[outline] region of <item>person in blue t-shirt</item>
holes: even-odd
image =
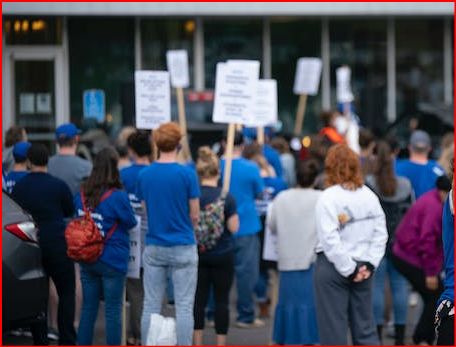
[[[231,176],[230,181],[229,192],[235,197],[240,223],[239,232],[233,235],[234,255],[234,261],[237,291],[237,307],[238,315],[236,321],[236,326],[242,328],[259,327],[264,325],[264,322],[255,317],[254,302],[253,298],[254,288],[257,282],[259,274],[260,244],[259,233],[261,229],[261,221],[256,211],[255,199],[261,195],[264,189],[264,182],[260,175],[260,171],[258,165],[242,157],[242,153],[244,148],[244,139],[241,132],[235,132]],[[224,156],[221,161],[221,182],[223,185],[225,160]]]
[[[141,339],[142,345],[147,345],[147,335],[150,323],[150,317],[152,313],[160,313],[165,290],[167,283],[167,273],[170,268],[174,291],[176,315],[177,345],[191,345],[194,325],[193,309],[196,288],[198,259],[197,250],[193,227],[198,221],[200,208],[199,204],[200,190],[195,171],[177,162],[177,156],[180,148],[179,143],[183,135],[178,124],[174,122],[169,122],[162,125],[153,132],[153,139],[160,153],[157,160],[139,173],[136,195],[142,202],[148,216],[148,230],[146,236],[146,245],[143,255],[144,277],[144,301],[141,325]]]
[[[99,303],[103,293],[105,305],[106,339],[106,345],[121,345],[122,326],[121,317],[124,290],[129,259],[130,245],[129,230],[135,226],[137,222],[127,194],[123,189],[118,168],[118,155],[113,147],[107,147],[99,151],[94,159],[93,168],[89,177],[81,186],[81,192],[74,195],[73,203],[78,216],[82,216],[84,212],[82,200],[84,196],[85,204],[90,211],[91,216],[97,225],[101,234],[104,238],[110,235],[109,239],[105,240],[102,254],[95,263],[80,263],[80,272],[83,296],[82,310],[79,324],[77,341],[79,345],[92,345],[94,329]]]
[[[444,266],[445,273],[444,290],[438,301],[438,305],[435,316],[435,320],[437,336],[437,345],[453,345],[455,341],[454,336],[454,249],[454,177],[452,187],[452,188],[448,195],[447,199],[444,206],[442,222],[442,236],[444,256]],[[453,161],[451,172],[454,172],[454,158]]]
[[[431,150],[431,141],[429,136],[424,130],[415,130],[410,137],[409,149],[410,155],[408,160],[397,160],[396,165],[396,172],[397,176],[403,176],[409,179],[412,184],[416,199],[430,190],[435,188],[435,183],[437,178],[445,174],[445,171],[433,160],[429,160],[428,156]]]
[[[136,195],[136,186],[140,172],[150,164],[150,159],[152,152],[150,131],[138,130],[128,136],[127,140],[127,144],[130,155],[133,159],[133,163],[130,166],[120,169],[120,174],[122,183],[129,196],[131,205],[136,215],[140,218],[141,235],[141,256],[145,245],[145,235],[147,231],[147,217],[142,207],[141,202]],[[141,341],[141,322],[142,308],[144,295],[142,265],[141,268],[140,278],[127,278],[127,296],[130,303],[129,320],[129,327],[127,337],[127,343],[134,345],[139,345]]]
[[[12,171],[9,172],[5,178],[6,188],[7,192],[11,193],[15,184],[29,173],[27,166],[27,162],[26,160],[27,152],[32,143],[28,142],[17,142],[13,147],[13,151],[14,163]]]

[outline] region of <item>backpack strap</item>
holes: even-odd
[[[118,225],[118,224],[117,220],[116,222],[111,228],[108,233],[103,239],[103,243],[106,243],[112,235],[113,233],[116,229]],[[89,214],[90,217],[90,211],[88,211],[85,201],[85,198],[84,193],[82,188],[81,191],[81,199],[83,207],[85,214]],[[114,191],[114,189],[110,189],[101,196],[99,203],[100,203],[109,197]]]

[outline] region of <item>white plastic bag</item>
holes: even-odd
[[[176,326],[175,319],[171,317],[165,317],[159,314],[153,313],[151,316],[149,328],[147,338],[147,346],[166,346],[177,345]]]

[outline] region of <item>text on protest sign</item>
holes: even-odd
[[[185,88],[189,87],[189,76],[188,59],[188,55],[186,50],[171,50],[167,52],[166,56],[167,60],[167,69],[170,74],[171,82],[172,87],[177,88]]]
[[[130,242],[130,248],[128,268],[127,275],[128,278],[132,278],[139,279],[140,277],[141,255],[142,251],[141,238],[141,216],[135,215],[137,222],[136,226],[129,230]]]
[[[298,59],[293,90],[295,94],[300,95],[304,94],[307,95],[316,95],[318,92],[320,79],[321,75],[322,63],[320,58],[302,58]]]
[[[215,93],[213,113],[213,122],[218,123],[225,123],[248,124],[250,119],[253,115],[257,90],[260,63],[257,61],[233,61],[225,63],[217,63]]]
[[[352,92],[350,83],[351,77],[351,69],[347,66],[343,66],[336,69],[337,91],[336,89],[338,103],[348,103],[354,100],[354,97]]]
[[[136,116],[136,127],[139,129],[157,129],[161,124],[171,121],[171,115],[169,73],[166,71],[135,71],[135,94]]]
[[[248,126],[255,127],[274,125],[277,123],[277,115],[278,111],[277,100],[277,81],[272,79],[259,79],[257,86],[257,95],[254,108],[253,116]]]

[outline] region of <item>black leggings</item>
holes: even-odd
[[[431,290],[426,287],[425,282],[425,276],[424,271],[399,258],[393,253],[392,256],[392,261],[397,270],[409,281],[412,286],[420,295],[423,300],[424,307],[419,321],[415,329],[413,336],[414,345],[422,342],[426,342],[432,346],[435,335],[434,324],[434,317],[437,301],[443,291],[443,285],[439,277],[439,285],[437,290]]]
[[[205,310],[209,295],[210,288],[212,287],[214,291],[215,309],[215,315],[214,319],[216,334],[221,335],[226,335],[228,330],[229,320],[229,294],[233,279],[234,272],[233,259],[233,255],[231,251],[223,255],[211,257],[200,256],[198,268],[198,278],[197,285],[194,308],[194,329],[199,330],[204,329]]]

